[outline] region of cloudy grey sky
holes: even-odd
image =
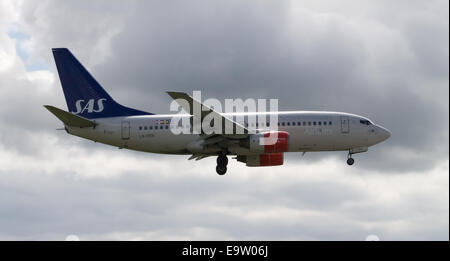
[[[63,240],[72,233],[83,239],[216,240],[363,240],[374,233],[382,240],[449,240],[449,1],[109,1],[0,1],[0,240]],[[288,156],[283,167],[248,168],[232,160],[226,176],[215,175],[215,158],[191,163],[186,156],[169,156],[132,152],[89,142],[56,130],[62,125],[41,106],[51,104],[62,108],[66,106],[51,53],[51,47],[68,47],[115,99],[124,104],[154,113],[168,113],[171,100],[165,90],[187,91],[200,90],[204,96],[218,98],[278,98],[281,110],[322,110],[345,111],[366,116],[391,130],[393,134],[389,140],[373,147],[366,153],[355,155],[356,164],[350,168],[345,164],[346,152],[294,154]]]

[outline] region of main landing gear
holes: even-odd
[[[228,159],[226,155],[226,154],[223,153],[219,155],[217,159],[217,163],[216,170],[217,174],[222,175],[224,175],[226,173],[227,169]]]
[[[351,154],[349,150],[349,152],[347,162],[347,164],[351,166],[352,165],[354,164],[354,159],[352,157],[352,152]]]

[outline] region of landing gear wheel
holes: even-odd
[[[222,175],[224,175],[226,173],[227,169],[227,168],[226,166],[222,166],[218,165],[216,168],[216,170],[217,174]]]
[[[217,159],[217,165],[220,166],[226,166],[228,163],[228,159],[226,155],[224,154],[220,154]]]
[[[354,159],[350,157],[350,158],[347,159],[347,164],[351,166],[352,165],[354,164]]]

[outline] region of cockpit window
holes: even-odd
[[[371,122],[367,120],[360,120],[360,123],[366,125],[371,125]]]

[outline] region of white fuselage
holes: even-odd
[[[389,137],[390,133],[385,128],[374,124],[366,118],[352,114],[336,112],[321,112],[296,111],[292,112],[271,112],[278,115],[278,124],[275,128],[289,133],[289,141],[288,152],[325,151],[349,150],[355,153],[366,151],[368,147],[383,141]],[[198,153],[216,155],[222,150],[219,146],[204,148],[198,148],[192,145],[199,141],[204,139],[205,135],[193,134],[174,134],[169,123],[174,115],[158,115],[100,118],[94,120],[98,125],[94,128],[82,128],[65,126],[68,133],[98,142],[122,148],[146,152],[170,154],[193,154]],[[246,155],[253,154],[246,148],[240,145],[236,139],[235,146],[228,144],[227,148],[231,155]],[[247,120],[240,123],[250,129],[254,129],[259,133],[270,129],[265,122],[248,126]],[[268,120],[270,113],[225,113],[224,116],[229,117],[240,115],[246,119],[250,115],[256,115],[266,114]],[[182,117],[190,117],[189,114]]]

